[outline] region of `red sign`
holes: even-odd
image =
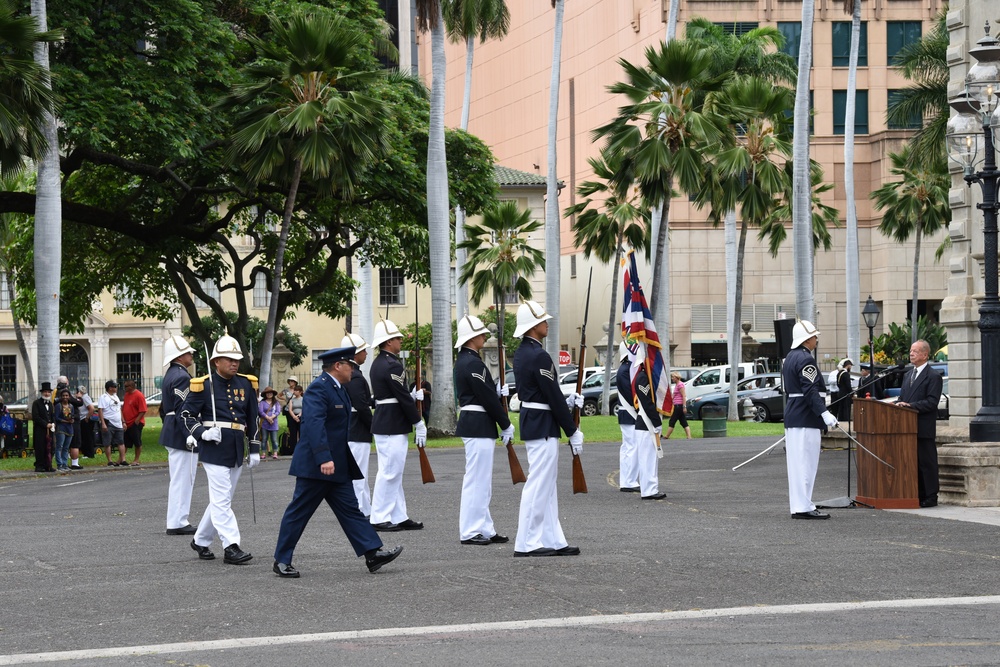
[[[572,359],[569,352],[565,350],[559,350],[558,357],[559,365],[568,365],[572,363]]]

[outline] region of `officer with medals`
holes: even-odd
[[[341,340],[341,347],[354,347],[356,351],[351,363],[352,373],[346,389],[351,401],[351,412],[350,429],[348,437],[348,445],[363,477],[353,480],[353,486],[361,513],[368,518],[371,513],[371,492],[368,484],[372,436],[371,430],[372,418],[372,401],[370,387],[361,369],[368,356],[368,346],[361,336],[350,332]]]
[[[456,347],[459,351],[455,365],[455,391],[459,405],[459,415],[455,434],[462,437],[465,449],[466,463],[462,489],[459,520],[460,542],[465,545],[485,545],[508,542],[509,538],[496,532],[489,508],[492,492],[492,477],[495,446],[499,425],[504,444],[513,439],[514,428],[499,399],[500,391],[479,354],[489,337],[489,332],[478,317],[466,315],[458,322]]]
[[[211,560],[216,557],[209,547],[217,535],[223,544],[225,564],[244,564],[253,556],[240,548],[240,532],[231,503],[242,471],[247,439],[250,447],[247,465],[251,469],[260,463],[260,442],[257,393],[258,383],[256,376],[238,374],[239,363],[243,356],[238,341],[225,334],[215,344],[210,361],[214,369],[209,375],[191,379],[189,393],[182,406],[181,414],[189,445],[199,445],[199,458],[207,476],[209,487],[209,503],[190,545],[202,560]]]
[[[426,445],[426,428],[415,402],[423,398],[422,389],[408,390],[404,365],[398,356],[401,349],[402,335],[394,323],[386,319],[375,324],[372,345],[380,350],[371,367],[370,375],[375,404],[371,430],[374,437],[378,462],[378,467],[373,490],[370,521],[377,531],[421,530],[424,524],[409,518],[402,486],[402,476],[405,465],[409,433],[414,430],[417,447]]]
[[[615,382],[619,397],[617,412],[618,421],[622,436],[622,442],[619,453],[620,464],[619,475],[619,491],[640,493],[637,457],[634,439],[637,414],[634,407],[634,395],[631,382],[631,365],[627,346],[622,342],[619,347],[620,365],[616,373]]]
[[[189,522],[191,498],[197,470],[198,454],[197,440],[190,449],[187,442],[188,431],[183,427],[180,415],[182,405],[189,393],[191,378],[188,369],[192,364],[194,351],[186,340],[178,335],[172,335],[164,342],[164,365],[168,367],[163,377],[160,412],[163,424],[158,442],[166,448],[168,455],[169,476],[168,501],[166,524],[166,535],[194,535],[195,529]]]
[[[352,481],[361,478],[361,473],[347,444],[352,403],[346,387],[351,378],[356,351],[354,345],[330,350],[319,356],[323,371],[310,385],[304,396],[301,439],[295,449],[289,471],[297,479],[293,497],[283,516],[274,555],[273,572],[284,578],[298,578],[301,574],[292,565],[293,552],[310,519],[323,500],[330,506],[358,556],[365,555],[367,568],[373,573],[398,556],[403,547],[385,551],[377,533],[358,508]]]
[[[559,520],[556,487],[560,428],[568,435],[574,453],[581,453],[583,444],[583,433],[576,427],[568,405],[573,404],[582,405],[582,397],[576,394],[566,397],[559,388],[556,368],[541,342],[548,334],[548,321],[551,317],[538,302],[526,301],[518,309],[514,336],[522,339],[513,360],[517,392],[521,400],[520,435],[525,442],[529,468],[527,480],[522,491],[514,557],[574,556],[580,553],[579,547],[567,545]]]
[[[795,519],[828,519],[830,515],[817,510],[811,498],[819,461],[822,431],[836,427],[839,421],[825,408],[826,387],[823,376],[817,367],[813,354],[818,342],[819,333],[810,321],[797,321],[793,328],[791,349],[782,366],[782,381],[787,400],[784,416],[788,486],[791,517]]]

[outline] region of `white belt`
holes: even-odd
[[[205,421],[201,424],[207,428],[214,427],[242,431],[246,431],[246,426],[243,424],[232,422]]]
[[[175,415],[175,411],[170,411],[172,412],[165,413],[164,417],[165,416],[173,416]]]
[[[394,398],[389,398],[387,399],[379,399],[375,401],[376,405],[398,404],[398,399]]]
[[[805,397],[803,393],[791,393],[786,395],[789,398],[801,397]],[[826,392],[818,392],[819,396],[824,398],[827,396]]]
[[[544,403],[530,402],[526,401],[521,403],[521,406],[525,408],[546,411],[550,411],[551,409],[549,405]]]
[[[460,411],[473,412],[477,412],[486,413],[485,409],[483,406],[472,404],[468,404],[470,405],[460,406]]]
[[[352,407],[351,410],[352,413],[356,413],[357,412],[356,408]]]
[[[619,409],[625,411],[629,416],[633,418],[633,419],[637,417],[637,413],[633,407],[623,402],[618,402]]]

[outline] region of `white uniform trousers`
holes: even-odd
[[[519,523],[515,543],[515,551],[526,552],[541,548],[559,549],[568,545],[563,533],[559,519],[556,486],[558,467],[558,450],[559,446],[557,437],[525,441],[529,471],[522,492],[519,514]]]
[[[175,529],[184,527],[188,525],[192,493],[198,466],[198,454],[184,449],[167,448],[169,472],[168,503],[166,525],[167,529]]]
[[[460,540],[470,539],[478,535],[488,538],[493,537],[496,533],[489,507],[492,495],[492,477],[496,440],[491,438],[475,438],[463,437],[466,461],[465,472],[462,487],[459,520]]]
[[[243,466],[232,468],[203,462],[202,465],[206,473],[209,489],[209,504],[198,526],[194,539],[195,545],[209,547],[217,535],[225,548],[233,544],[240,544],[240,533],[236,518],[232,508],[232,501]]]
[[[622,443],[620,449],[620,463],[619,488],[633,488],[639,486],[639,479],[634,438],[635,428],[634,424],[619,424],[622,434]]]
[[[656,455],[655,434],[647,430],[635,429],[634,434],[634,439],[640,491],[640,496],[649,496],[659,494],[658,477],[658,459]]]
[[[367,518],[371,513],[371,492],[368,485],[370,454],[371,447],[369,442],[349,442],[348,444],[351,452],[355,459],[364,477],[363,479],[353,481],[354,492],[358,500],[358,505],[361,512]]]
[[[378,464],[378,469],[375,480],[371,504],[370,521],[373,525],[386,522],[399,523],[409,518],[402,486],[402,477],[405,465],[408,446],[408,434],[399,434],[395,435],[374,435]]]
[[[790,513],[810,512],[816,509],[811,499],[818,466],[821,447],[821,430],[814,428],[785,428],[786,459]]]

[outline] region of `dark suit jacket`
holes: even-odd
[[[525,336],[516,351],[513,362],[517,391],[522,403],[519,421],[521,440],[531,440],[560,437],[560,428],[570,437],[577,429],[572,415],[566,404],[566,398],[559,388],[557,372],[551,358],[539,341]],[[526,401],[549,405],[551,410],[545,411],[525,407]]]
[[[912,379],[912,371],[908,371],[904,377],[898,401],[907,403],[918,412],[917,438],[936,438],[936,430],[937,409],[942,391],[942,375],[926,364],[914,383]]]
[[[297,477],[345,483],[364,477],[349,450],[348,443],[351,403],[346,389],[338,386],[333,377],[324,372],[309,385],[304,395],[300,439],[295,448],[289,474]],[[329,461],[334,463],[334,475],[325,475],[320,472],[320,465]]]

